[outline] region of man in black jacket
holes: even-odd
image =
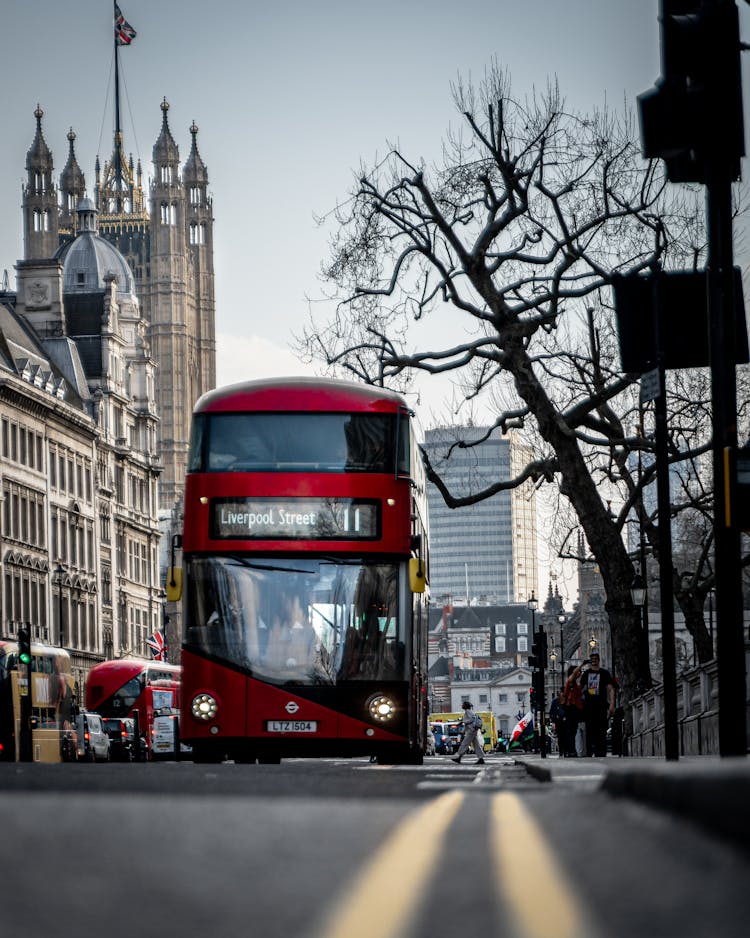
[[[586,729],[586,744],[587,756],[607,756],[606,735],[609,717],[613,715],[615,710],[615,682],[610,672],[600,666],[600,657],[598,651],[592,651],[590,659],[590,668],[583,672],[581,679],[581,687],[583,703],[583,712]]]

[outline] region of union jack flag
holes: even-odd
[[[118,5],[115,3],[115,36],[117,45],[130,45],[137,34],[135,29],[126,21]]]
[[[146,639],[146,643],[152,653],[154,660],[166,661],[167,649],[166,637],[163,630],[157,630],[153,635]]]

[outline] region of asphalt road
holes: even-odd
[[[103,935],[112,938],[204,935],[208,938],[422,938],[498,936],[513,938],[695,938],[747,936],[750,926],[750,853],[665,812],[607,794],[599,788],[604,762],[586,759],[544,784],[508,759],[492,756],[484,768],[434,757],[420,767],[377,766],[363,760],[290,760],[278,765],[195,765],[187,763],[44,766],[0,764],[0,863],[2,890],[0,933],[4,938]]]

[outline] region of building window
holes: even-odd
[[[528,639],[525,637],[518,637],[518,652],[528,652]]]
[[[528,635],[528,624],[520,621],[517,625],[517,635]]]
[[[506,639],[503,637],[495,637],[495,653],[501,653],[506,651]]]

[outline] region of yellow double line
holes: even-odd
[[[408,934],[442,853],[445,837],[465,798],[464,791],[453,790],[426,804],[406,817],[360,872],[334,910],[319,938],[401,938]],[[596,938],[598,934],[540,831],[516,794],[502,791],[492,796],[490,832],[498,910],[516,938]]]

